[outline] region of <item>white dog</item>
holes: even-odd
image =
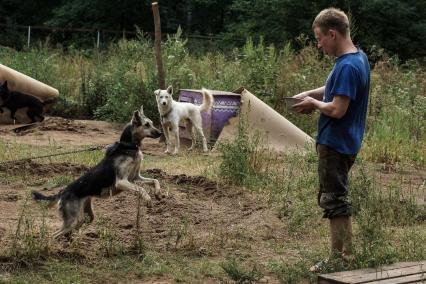
[[[210,110],[213,104],[213,97],[211,93],[205,89],[202,89],[203,98],[203,102],[200,106],[189,103],[175,101],[172,97],[173,91],[172,85],[165,90],[158,89],[154,92],[156,99],[165,138],[167,146],[165,153],[171,153],[170,133],[173,133],[175,141],[175,146],[172,154],[178,154],[180,146],[179,133],[179,122],[184,119],[186,123],[186,128],[190,131],[192,139],[192,143],[189,150],[192,150],[196,142],[196,135],[194,131],[194,127],[198,134],[202,137],[203,149],[204,153],[208,151],[207,142],[202,129],[202,121],[201,112]]]

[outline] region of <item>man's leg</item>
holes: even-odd
[[[320,184],[320,190],[318,196],[318,203],[320,207],[324,209],[324,218],[330,219],[331,250],[332,254],[336,253],[346,258],[352,253],[352,244],[351,205],[348,201],[348,173],[354,162],[355,156],[342,154],[325,145],[317,145],[317,150],[319,157],[318,171]]]
[[[330,221],[331,248],[332,253],[336,253],[341,256],[345,258],[349,258],[352,254],[352,231],[351,216],[341,216],[339,217],[331,218]]]

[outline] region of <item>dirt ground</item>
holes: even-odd
[[[101,121],[79,120],[74,120],[57,117],[47,117],[42,123],[38,123],[29,128],[21,130],[17,133],[12,130],[21,126],[12,124],[0,126],[0,134],[3,140],[14,141],[31,145],[46,146],[51,145],[55,143],[59,145],[71,145],[75,146],[88,145],[95,145],[106,144],[114,142],[117,137],[121,132],[123,125],[121,124],[115,124]]]
[[[141,207],[141,217],[138,229],[137,222],[138,202],[136,194],[123,194],[103,199],[94,199],[95,222],[84,226],[75,234],[73,242],[51,242],[50,247],[50,254],[58,257],[71,256],[94,264],[100,255],[114,254],[109,248],[120,246],[127,252],[134,250],[135,240],[141,237],[146,247],[159,253],[171,254],[176,253],[197,257],[208,257],[212,259],[223,259],[229,254],[247,257],[261,263],[271,259],[281,260],[284,255],[273,248],[278,244],[283,244],[290,239],[283,222],[279,220],[277,212],[256,196],[248,191],[220,184],[205,177],[193,175],[189,172],[180,174],[171,174],[155,167],[145,170],[144,175],[157,178],[168,195],[160,200],[154,199],[152,208]],[[67,145],[74,147],[96,145],[105,145],[113,143],[120,135],[123,125],[96,121],[71,120],[53,117],[49,117],[43,122],[14,133],[15,125],[0,125],[0,135],[3,140],[32,146]],[[28,190],[20,181],[0,180],[0,246],[10,246],[24,212],[40,224],[43,210],[28,199]],[[20,176],[24,174],[30,179],[35,179],[30,189],[41,190],[48,195],[57,192],[60,188],[44,188],[45,184],[53,178],[65,175],[75,178],[87,171],[89,167],[85,165],[66,163],[42,163],[37,160],[0,164],[0,172],[7,176]],[[401,183],[409,189],[415,188],[419,205],[424,205],[425,197],[424,184],[426,174],[425,170],[407,171]],[[164,156],[164,145],[155,140],[146,139],[143,145],[143,151],[153,156],[152,160]],[[377,172],[384,187],[392,183],[395,176],[395,169],[378,165]],[[45,218],[49,234],[60,227],[61,221],[56,210],[50,209]],[[0,257],[0,265],[7,270],[8,260]],[[298,257],[290,252],[286,250],[286,258]],[[269,278],[267,283],[275,283],[274,278]]]
[[[268,259],[274,256],[279,257],[268,244],[268,239],[283,243],[287,235],[282,223],[278,218],[276,213],[253,195],[245,191],[221,185],[202,176],[194,176],[189,173],[172,175],[160,169],[154,168],[145,170],[144,175],[155,177],[159,180],[162,188],[167,190],[168,196],[160,200],[155,199],[152,208],[141,207],[142,214],[139,232],[136,224],[137,206],[137,195],[124,193],[110,198],[94,200],[95,222],[82,227],[74,245],[67,246],[54,244],[52,253],[64,255],[69,254],[78,255],[87,260],[94,260],[105,247],[105,227],[113,235],[117,243],[128,249],[134,245],[136,237],[140,235],[147,247],[159,252],[171,252],[176,251],[193,256],[224,257],[230,252],[254,257],[260,261]],[[16,133],[10,130],[16,126],[1,126],[0,133],[2,139],[36,146],[56,145],[68,144],[77,145],[96,145],[113,143],[119,136],[123,125],[117,125],[104,122],[75,120],[49,117],[42,123]],[[42,210],[32,202],[28,201],[28,192],[21,183],[13,182],[0,182],[0,242],[11,242],[24,207],[37,220],[41,219]],[[77,177],[87,170],[88,166],[65,163],[40,163],[36,161],[24,161],[17,163],[0,165],[0,171],[9,175],[20,175],[24,172],[30,178],[37,179],[35,190],[42,190],[46,194],[57,192],[59,188],[44,190],[42,185],[54,177],[65,174]],[[163,156],[164,145],[155,140],[146,140],[143,145],[144,151],[155,156]],[[49,234],[59,228],[61,223],[56,210],[50,209],[46,218]],[[242,243],[236,245],[236,239]]]

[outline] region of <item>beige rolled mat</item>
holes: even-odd
[[[248,121],[248,133],[251,138],[256,135],[260,135],[260,146],[272,150],[280,152],[297,152],[304,153],[308,148],[312,149],[315,142],[312,138],[273,109],[254,95],[244,88],[240,88],[232,93],[241,93],[240,115],[244,115],[244,119]],[[238,134],[238,123],[239,117],[235,117],[230,119],[228,124],[224,127],[218,138],[217,143],[227,140],[232,140]]]
[[[34,96],[38,98],[42,101],[51,101],[59,96],[59,91],[52,87],[30,77],[6,66],[0,64],[0,85],[7,81],[8,89],[12,91],[16,91]],[[16,113],[16,123],[27,123],[30,121],[26,113],[27,110],[25,108],[19,109]],[[14,123],[13,119],[11,119],[10,115],[10,111],[3,107],[3,113],[0,113],[0,123]]]
[[[59,91],[56,89],[39,81],[19,72],[1,64],[0,65],[0,82],[3,84],[7,79],[9,90],[16,91],[23,93],[32,95],[37,97],[43,101],[50,100],[59,96]]]

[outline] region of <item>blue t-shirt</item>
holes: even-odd
[[[335,95],[350,97],[350,102],[347,110],[344,116],[339,119],[333,118],[321,113],[318,125],[317,143],[326,145],[343,154],[349,154],[353,155],[359,152],[364,134],[370,85],[370,68],[367,56],[361,49],[354,53],[348,53],[341,56],[337,59],[333,69],[329,75],[325,85],[324,102],[331,102]]]

